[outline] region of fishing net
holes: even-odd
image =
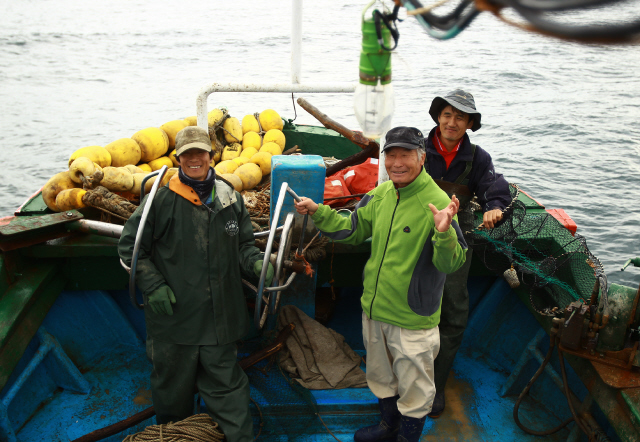
[[[549,316],[555,316],[563,311],[573,301],[588,302],[597,279],[599,279],[602,292],[601,300],[606,303],[606,278],[602,264],[588,249],[585,238],[577,234],[573,235],[555,218],[547,212],[532,211],[528,213],[526,205],[518,198],[520,190],[516,184],[510,184],[512,202],[505,212],[504,221],[493,229],[484,229],[478,228],[465,231],[465,238],[474,251],[474,255],[492,272],[501,273],[512,268],[517,274],[519,280],[529,292],[532,306],[538,313]]]

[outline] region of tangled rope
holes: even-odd
[[[178,422],[160,425],[153,425],[148,427],[143,431],[126,437],[122,442],[206,442],[223,441],[225,438],[224,434],[219,430],[218,425],[208,414],[203,413],[195,415]]]

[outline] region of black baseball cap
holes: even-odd
[[[392,147],[401,147],[406,149],[415,150],[419,148],[424,148],[424,136],[421,130],[414,127],[408,127],[400,126],[390,129],[385,136],[385,144],[382,152],[383,152]]]

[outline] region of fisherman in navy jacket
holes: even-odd
[[[466,232],[474,229],[473,218],[465,207],[475,195],[483,211],[483,228],[491,229],[502,219],[504,211],[511,201],[509,185],[502,175],[495,172],[491,157],[485,150],[471,143],[466,131],[470,129],[475,132],[481,127],[481,114],[476,110],[473,95],[458,88],[443,97],[435,97],[428,112],[438,125],[433,128],[426,139],[426,153],[425,170],[448,195],[455,194],[460,201],[459,222],[462,231]],[[429,417],[438,418],[445,409],[445,385],[457,351],[461,344],[468,317],[469,303],[467,280],[473,251],[469,246],[465,264],[457,271],[447,275],[445,283],[441,309],[440,332],[440,351],[434,363],[436,394]],[[465,211],[469,215],[465,221]]]

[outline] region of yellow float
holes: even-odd
[[[106,145],[105,148],[111,155],[111,163],[107,166],[120,167],[131,164],[134,165],[140,162],[142,153],[140,147],[136,141],[131,138],[121,138]]]
[[[95,145],[81,148],[72,153],[69,159],[68,164],[69,166],[77,157],[85,157],[89,158],[93,162],[97,163],[101,167],[106,167],[111,165],[111,155],[104,147]]]
[[[257,164],[252,163],[248,163],[241,166],[233,173],[240,178],[243,184],[243,190],[250,190],[254,188],[261,180],[263,175],[261,169]]]
[[[169,140],[167,134],[162,129],[155,127],[150,127],[135,133],[131,138],[139,144],[141,151],[141,161],[148,162],[158,158],[166,154],[169,147]]]

